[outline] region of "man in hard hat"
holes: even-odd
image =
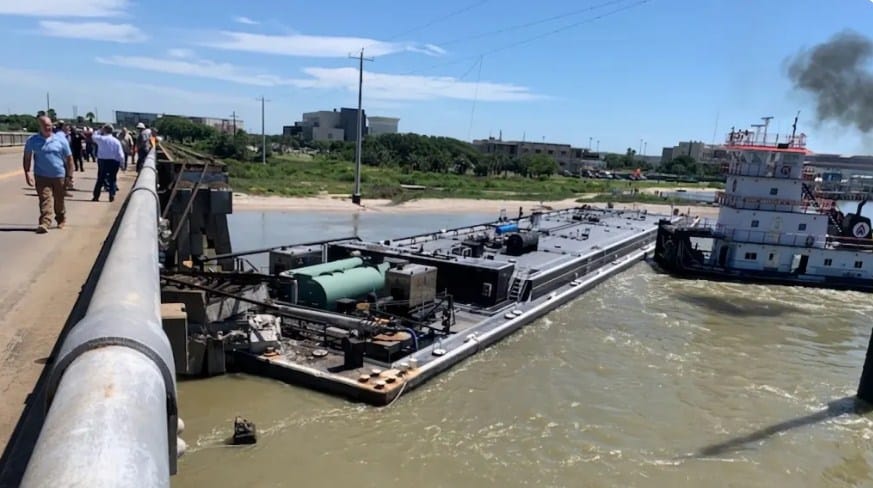
[[[139,122],[136,126],[138,133],[136,140],[137,151],[136,172],[140,172],[147,156],[153,147],[152,140],[152,131],[146,127],[145,123]]]

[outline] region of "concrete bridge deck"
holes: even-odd
[[[91,192],[96,178],[96,162],[85,162],[85,173],[76,173],[74,179],[76,190],[67,201],[68,224],[62,231],[52,227],[48,234],[39,235],[34,232],[39,214],[35,190],[26,186],[21,168],[22,148],[0,148],[0,399],[0,446],[6,445],[74,304],[129,188],[136,174],[119,175],[120,190],[115,202],[109,203],[105,191],[99,203],[91,202]]]

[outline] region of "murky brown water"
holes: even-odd
[[[176,487],[359,486],[479,487],[484,486],[737,486],[744,487],[803,486],[828,487],[873,485],[873,414],[855,415],[851,400],[860,372],[873,314],[872,295],[821,290],[683,281],[655,273],[642,263],[406,396],[389,408],[372,408],[269,380],[239,375],[179,383],[181,413],[188,426],[183,436],[190,446],[173,481]],[[251,230],[256,214],[236,215],[233,228],[247,230],[239,248],[298,239],[294,216],[265,215],[263,236]],[[396,216],[367,215],[360,232],[368,237],[403,234],[465,222],[463,217],[419,216],[398,232],[384,232]],[[236,414],[247,416],[258,424],[260,440],[256,446],[237,448],[223,445]],[[347,234],[349,217],[325,216],[327,234]]]

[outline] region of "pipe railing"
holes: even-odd
[[[25,487],[62,486],[113,487],[120,486],[168,487],[170,475],[176,472],[178,420],[174,363],[170,344],[161,326],[158,245],[159,200],[156,191],[156,156],[154,150],[149,154],[123,209],[120,222],[85,316],[73,327],[63,343],[47,385],[47,415],[21,484]]]

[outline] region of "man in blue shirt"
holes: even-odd
[[[23,160],[23,168],[27,185],[36,187],[39,202],[40,212],[39,224],[35,232],[42,234],[47,232],[53,217],[57,219],[58,229],[63,229],[66,222],[64,198],[66,184],[71,180],[70,176],[73,172],[72,152],[66,137],[63,132],[57,134],[53,133],[52,121],[47,117],[43,116],[38,118],[40,130],[28,139],[25,144]],[[35,169],[31,174],[31,165],[32,161]]]

